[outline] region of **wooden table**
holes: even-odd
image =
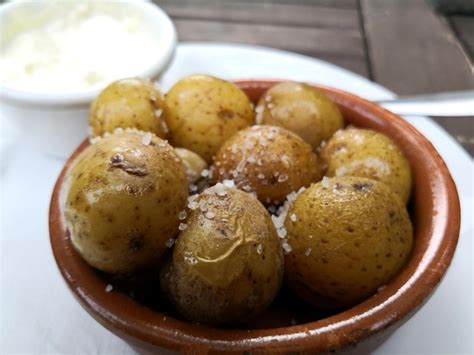
[[[474,88],[473,66],[474,46],[474,17],[460,16],[444,17],[436,14],[426,0],[231,0],[153,0],[173,18],[178,31],[179,40],[216,41],[246,43],[273,47],[296,52],[322,59],[353,71],[388,88],[401,95],[470,89]],[[454,136],[470,153],[474,156],[474,118],[440,118],[434,119]]]

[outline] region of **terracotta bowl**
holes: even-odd
[[[356,343],[384,330],[392,329],[421,305],[440,281],[451,261],[459,235],[460,221],[459,201],[455,185],[445,164],[430,142],[405,120],[373,103],[351,94],[328,87],[317,86],[333,99],[340,107],[347,123],[380,131],[394,140],[402,150],[410,162],[413,171],[414,189],[409,207],[415,231],[414,245],[410,260],[401,272],[379,292],[363,302],[351,308],[335,314],[322,314],[305,305],[284,289],[269,310],[249,327],[236,329],[212,328],[185,321],[166,305],[159,308],[148,307],[137,302],[119,289],[109,293],[105,291],[108,281],[96,271],[85,263],[73,248],[60,218],[59,195],[65,172],[75,157],[87,146],[88,142],[82,143],[69,159],[56,183],[51,201],[49,219],[50,235],[53,252],[60,271],[77,300],[98,322],[136,348],[154,351],[164,348],[181,351],[204,352],[271,352],[308,351],[315,352],[336,350]],[[257,100],[275,81],[248,80],[236,82],[253,101]]]

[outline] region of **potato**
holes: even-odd
[[[171,263],[167,269],[163,269],[161,280],[162,286],[180,313],[189,320],[213,324],[232,323],[240,323],[262,312],[272,301],[280,288],[284,267],[281,247],[269,214],[263,206],[251,195],[234,188],[228,188],[220,183],[198,195],[190,197],[188,217],[177,239]]]
[[[166,128],[163,118],[165,107],[164,99],[160,91],[150,81],[146,81],[138,78],[130,78],[116,81],[105,88],[93,102],[91,108],[89,116],[89,123],[92,137],[97,136],[101,136],[107,132],[111,133],[117,128],[132,128],[153,133],[159,137],[165,138],[166,134]]]
[[[280,126],[289,130],[297,134],[315,150],[316,150],[323,141],[328,139],[339,129],[343,128],[344,122],[342,115],[338,107],[324,94],[320,90],[305,84],[293,82],[283,82],[271,87],[260,99],[256,108],[257,115],[256,120],[258,124],[263,124]]]
[[[278,127],[261,125],[263,126],[254,126],[241,131],[225,142],[217,154],[212,169],[212,178],[216,181],[227,179],[233,180],[238,187],[248,192],[255,192],[260,201],[267,204],[283,202],[288,194],[321,179],[319,160],[310,147],[297,135],[285,129]]]
[[[182,79],[175,84],[166,95],[165,101],[168,108],[165,119],[170,132],[170,140],[173,145],[185,148],[197,153],[211,164],[212,158],[224,141],[240,130],[254,123],[254,116],[252,106],[245,93],[232,83],[214,77],[202,75],[193,75]]]
[[[109,135],[86,148],[77,158],[69,172],[66,181],[64,215],[73,246],[89,264],[100,270],[111,273],[119,273],[128,272],[149,265],[160,257],[166,249],[165,243],[178,233],[179,214],[186,206],[188,187],[183,165],[171,146],[150,133],[124,132]]]
[[[286,278],[291,288],[305,300],[321,308],[333,308],[348,307],[368,297],[393,278],[406,262],[411,251],[413,235],[411,223],[405,207],[391,190],[384,184],[374,180],[358,177],[335,177],[329,179],[325,177],[321,182],[314,184],[298,196],[291,205],[286,216],[285,226],[291,251],[285,255]]]
[[[327,176],[357,176],[371,178],[382,182],[389,186],[399,197],[403,203],[407,203],[410,193],[412,184],[411,171],[409,163],[400,150],[389,138],[382,134],[372,130],[351,127],[345,130],[338,131],[327,143],[321,150],[321,156],[327,164]]]
[[[175,152],[183,162],[188,181],[190,184],[194,184],[203,177],[201,175],[202,171],[207,168],[207,164],[205,160],[197,154],[187,149],[183,148],[175,148]]]

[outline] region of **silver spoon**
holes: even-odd
[[[395,113],[402,115],[427,116],[446,117],[474,116],[474,89],[467,91],[461,91],[412,96],[400,97],[388,100],[375,100],[383,107]]]

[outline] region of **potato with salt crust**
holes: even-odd
[[[283,202],[288,194],[321,179],[321,170],[318,158],[313,152],[310,146],[294,133],[280,127],[262,125],[249,128],[241,131],[225,142],[217,154],[212,169],[212,177],[216,182],[228,179],[234,180],[238,188],[248,192],[255,192],[259,200],[266,204],[278,203]]]
[[[289,285],[296,293],[308,302],[320,308],[339,308],[351,306],[363,300],[373,294],[395,276],[407,261],[412,247],[413,231],[407,211],[396,195],[384,184],[374,180],[358,177],[325,177],[321,182],[314,184],[298,196],[289,208],[284,225],[287,232],[288,243],[291,247],[291,251],[285,255],[285,274]]]
[[[253,124],[254,120],[253,108],[248,98],[244,92],[232,83],[211,76],[201,75],[194,75],[183,78],[170,89],[165,98],[167,107],[166,122],[170,132],[170,140],[172,145],[185,148],[197,153],[211,164],[212,158],[224,141],[240,130]]]
[[[205,160],[197,154],[187,149],[183,148],[175,148],[176,153],[182,161],[184,165],[189,184],[193,184],[200,180],[202,176],[201,175],[202,171],[207,168],[207,164]]]
[[[242,322],[261,313],[272,301],[278,292],[282,281],[284,266],[284,261],[279,239],[269,214],[262,204],[249,194],[234,188],[229,188],[219,183],[200,194],[190,197],[188,216],[176,241],[171,263],[162,270],[161,277],[162,288],[180,313],[189,320],[213,324],[230,324]]]
[[[350,127],[345,130],[338,131],[327,143],[321,150],[321,156],[327,164],[327,176],[357,176],[371,178],[382,182],[389,186],[398,196],[405,205],[409,198],[412,184],[411,169],[408,161],[397,146],[386,136],[373,130]]]
[[[151,132],[164,139],[166,135],[166,127],[163,119],[165,104],[162,92],[149,81],[137,78],[130,78],[116,81],[111,84],[102,91],[93,102],[91,108],[89,116],[90,133],[92,137],[101,136],[106,132],[111,133],[117,128],[134,128],[143,131]]]
[[[337,105],[333,102],[321,91],[315,88],[305,84],[294,82],[284,82],[275,85],[262,95],[255,109],[257,113],[256,120],[257,124],[263,124],[280,126],[294,132],[302,138],[316,150],[323,141],[328,139],[339,129],[344,128],[344,122],[343,117]]]
[[[100,270],[111,273],[123,273],[147,266],[159,259],[167,248],[165,244],[178,233],[179,214],[186,206],[188,187],[183,165],[171,146],[150,133],[136,132],[124,132],[109,135],[86,148],[77,158],[68,172],[65,185],[63,212],[73,246],[89,264]]]

